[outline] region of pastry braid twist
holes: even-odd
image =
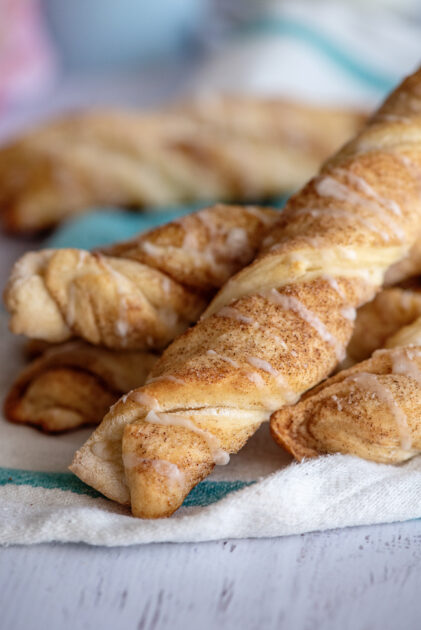
[[[421,156],[421,70],[402,83],[357,138],[343,148],[289,203],[255,261],[229,280],[208,307],[199,323],[170,345],[156,365],[149,383],[119,401],[73,460],[72,471],[113,499],[131,504],[134,515],[142,517],[167,516],[179,507],[192,487],[210,473],[216,463],[227,463],[229,453],[236,453],[259,426],[274,411],[297,401],[300,396],[327,376],[343,356],[352,333],[355,309],[372,298],[382,284],[386,270],[406,256],[420,234],[421,224],[420,197]],[[115,457],[121,444],[122,459]]]
[[[397,464],[406,461],[421,452],[421,317],[403,328],[386,341],[386,349],[376,350],[370,358],[330,378],[303,397],[297,405],[280,410],[271,417],[271,430],[274,440],[298,459],[336,452],[355,455],[363,458],[380,462]]]
[[[25,254],[15,265],[5,292],[5,303],[11,314],[10,327],[12,332],[54,343],[62,342],[74,337],[79,337],[93,344],[115,349],[138,349],[161,348],[196,320],[218,288],[234,273],[252,260],[262,239],[279,217],[276,211],[251,207],[217,205],[177,220],[144,234],[131,241],[112,246],[102,251],[94,252],[73,249],[45,250]]]
[[[45,431],[53,433],[74,429],[87,424],[98,424],[110,407],[122,395],[134,387],[142,385],[157,359],[158,355],[151,353],[134,351],[116,352],[88,345],[80,341],[73,341],[47,350],[25,367],[13,384],[4,402],[4,414],[8,421],[33,425]]]
[[[353,135],[362,124],[363,116],[356,112],[330,110],[284,102],[243,98],[226,98],[198,102],[152,114],[132,111],[101,111],[80,113],[43,125],[2,149],[0,153],[0,218],[4,226],[11,231],[39,230],[53,225],[66,217],[96,205],[152,206],[198,200],[256,200],[295,190],[315,172],[323,160]]]

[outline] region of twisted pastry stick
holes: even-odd
[[[271,422],[271,431],[275,441],[298,459],[336,452],[355,455],[363,458],[380,462],[397,464],[406,461],[421,452],[421,317],[386,342],[390,349],[378,350],[367,360],[339,373],[326,381],[307,394],[296,406],[284,408],[272,415]]]
[[[6,305],[11,314],[10,328],[13,333],[57,343],[77,336],[93,344],[115,349],[139,349],[162,348],[197,319],[217,289],[235,272],[252,260],[262,239],[279,217],[276,211],[251,207],[217,205],[172,222],[141,235],[131,241],[114,245],[99,252],[90,252],[75,249],[45,250],[27,253],[15,264],[4,296]]]
[[[191,488],[210,473],[216,463],[227,463],[228,453],[236,453],[270,413],[296,401],[308,389],[325,379],[342,357],[352,333],[355,309],[374,297],[388,268],[407,256],[421,230],[420,194],[421,152],[415,139],[421,136],[421,71],[417,72],[396,90],[362,133],[324,166],[319,176],[310,181],[300,193],[292,197],[256,260],[228,281],[207,309],[199,323],[170,345],[156,365],[149,383],[119,401],[75,457],[71,469],[80,477],[115,500],[131,504],[133,515],[144,517],[167,516],[177,509]]]
[[[315,172],[323,160],[351,136],[362,124],[363,116],[356,112],[324,109],[280,101],[243,98],[226,98],[194,103],[154,114],[124,111],[85,112],[42,125],[0,151],[0,217],[5,228],[15,232],[44,229],[51,226],[68,216],[100,204],[132,206],[158,205],[196,200],[219,199],[240,201],[266,198],[295,190]]]
[[[31,424],[48,432],[55,433],[77,428],[87,424],[98,424],[110,407],[123,394],[131,389],[144,383],[147,376],[157,359],[157,354],[142,352],[114,352],[91,346],[79,341],[75,341],[48,350],[24,369],[12,386],[4,403],[5,418],[12,422]]]
[[[347,367],[370,357],[375,350],[383,347],[387,339],[396,333],[401,328],[414,322],[421,314],[421,287],[417,286],[413,288],[394,287],[385,289],[378,294],[375,299],[358,309],[353,335],[347,348]]]

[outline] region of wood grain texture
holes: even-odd
[[[401,524],[351,529],[269,540],[224,541],[204,544],[154,545],[139,547],[108,549],[74,545],[49,545],[0,549],[0,598],[2,630],[43,630],[47,627],[65,630],[83,629],[172,630],[197,628],[201,630],[241,628],[247,630],[263,629],[326,630],[393,630],[403,626],[406,630],[419,629],[421,602],[418,595],[421,585],[421,522],[414,521]]]

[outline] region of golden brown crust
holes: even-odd
[[[4,403],[4,414],[8,421],[33,425],[47,432],[55,433],[69,430],[88,424],[98,424],[110,407],[124,393],[144,383],[157,358],[156,354],[141,352],[113,352],[89,346],[81,342],[72,342],[47,350],[23,370],[12,386]]]
[[[271,432],[276,442],[299,460],[327,453],[351,454],[367,459],[385,463],[400,463],[420,453],[421,446],[421,345],[376,351],[371,358],[337,374],[308,393],[297,405],[283,408],[271,417]]]
[[[72,249],[48,250],[26,253],[15,265],[3,297],[11,315],[10,328],[12,332],[58,344],[73,337],[79,337],[93,344],[115,349],[139,349],[162,348],[197,319],[217,289],[236,271],[252,260],[262,239],[278,219],[279,215],[276,211],[251,207],[218,205],[184,217],[133,239],[96,252]]]
[[[168,513],[181,503],[187,491],[201,478],[204,468],[213,466],[216,458],[208,436],[217,432],[223,451],[234,452],[273,411],[293,402],[306,391],[328,376],[343,355],[352,333],[355,309],[371,299],[382,285],[385,272],[409,253],[421,230],[421,216],[419,210],[419,174],[421,170],[421,153],[411,134],[421,136],[420,116],[409,108],[410,123],[385,120],[382,109],[359,136],[325,164],[320,174],[291,199],[254,262],[229,280],[213,300],[197,325],[170,345],[152,372],[153,380],[118,403],[76,456],[72,469],[82,478],[113,498],[131,503],[134,516],[154,516]],[[201,457],[191,455],[194,446],[187,437],[183,439],[185,459],[179,463],[167,460],[174,444],[182,439],[171,426],[180,426],[201,438]],[[185,483],[176,486],[170,473],[158,483],[150,462],[159,460],[175,465]],[[122,459],[93,457],[99,445],[112,443],[121,446]],[[144,429],[150,424],[166,428],[165,443],[151,439]],[[406,92],[414,88],[411,80],[398,88],[399,102],[408,100]],[[140,460],[124,462],[125,454],[142,452]],[[420,70],[415,76],[416,85],[421,86]],[[421,92],[419,88],[418,105],[421,110]]]
[[[139,207],[206,199],[251,200],[266,198],[296,189],[315,172],[323,160],[351,136],[362,125],[363,117],[359,112],[326,109],[279,101],[233,97],[193,103],[153,114],[125,111],[98,111],[73,114],[51,123],[47,123],[0,150],[0,214],[4,228],[15,232],[48,228],[68,216],[98,205],[119,205]]]
[[[421,300],[418,279],[407,283],[405,288],[398,287],[382,290],[374,300],[358,310],[353,337],[347,350],[348,356],[358,362],[374,352],[371,357],[331,377],[303,396],[300,402],[276,412],[271,417],[271,432],[276,442],[298,459],[336,452],[355,455],[371,460],[387,463],[400,463],[418,454],[421,446],[421,425],[419,420],[421,408]],[[379,350],[384,345],[386,349]]]

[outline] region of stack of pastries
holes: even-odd
[[[58,430],[97,420],[88,404],[62,414],[60,384],[55,391],[50,382],[63,383],[67,374],[81,374],[80,392],[100,390],[102,408],[113,405],[85,444],[76,453],[70,470],[112,500],[130,506],[134,516],[146,518],[169,516],[179,507],[190,490],[218,465],[228,464],[230,454],[238,452],[264,421],[270,420],[273,439],[299,459],[336,451],[396,465],[421,451],[421,292],[416,282],[406,281],[421,272],[421,69],[401,83],[357,136],[323,165],[319,173],[291,198],[282,213],[255,207],[215,206],[164,226],[130,241],[101,251],[49,250],[28,254],[15,265],[5,295],[13,332],[67,346],[52,349],[30,366],[13,387],[6,404],[8,419],[45,425],[43,406],[53,408],[47,429]],[[72,355],[76,347],[90,357],[78,362]],[[115,373],[105,367],[114,363]]]

